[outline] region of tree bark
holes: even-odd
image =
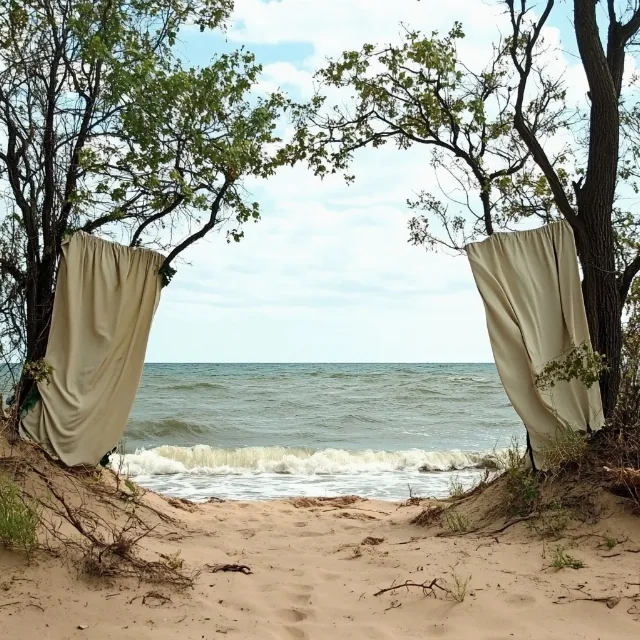
[[[605,357],[606,369],[601,376],[600,385],[605,417],[609,417],[615,408],[620,382],[620,363],[622,343],[622,302],[616,268],[614,236],[612,218],[617,182],[620,141],[619,95],[624,67],[624,53],[625,37],[619,35],[620,28],[610,2],[609,56],[606,55],[601,41],[594,0],[574,0],[574,15],[577,44],[589,85],[591,101],[588,161],[583,185],[576,189],[579,225],[574,224],[579,255],[583,270],[583,294],[593,348]]]
[[[577,247],[583,271],[583,293],[586,313],[593,349],[605,357],[606,370],[600,376],[600,388],[605,418],[611,416],[616,404],[620,383],[620,370],[622,339],[622,328],[621,324],[622,304],[616,275],[612,232],[610,224],[592,225],[594,221],[602,220],[603,216],[589,216],[585,230],[576,234]]]

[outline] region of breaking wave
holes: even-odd
[[[496,468],[499,454],[492,453],[452,451],[443,452],[425,451],[416,449],[392,452],[380,451],[350,451],[339,449],[314,449],[279,447],[251,447],[231,449],[218,449],[205,445],[186,447],[164,445],[151,449],[141,449],[131,454],[126,454],[121,461],[118,455],[113,457],[112,465],[133,476],[176,474],[232,475],[269,473],[299,475],[331,475],[420,470],[426,472],[446,471],[479,468]]]

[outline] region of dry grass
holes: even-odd
[[[464,533],[468,531],[470,522],[468,516],[454,509],[447,509],[444,513],[444,519],[446,527],[451,531],[455,533]]]
[[[468,591],[468,586],[471,580],[471,575],[464,579],[455,572],[453,569],[451,574],[452,578],[447,587],[448,594],[458,603],[464,602]]]
[[[464,497],[466,493],[466,491],[463,485],[458,476],[453,476],[449,481],[449,497],[454,500],[458,500]]]
[[[38,530],[40,518],[37,508],[29,500],[25,500],[18,485],[7,478],[0,478],[0,545],[6,548],[19,551],[29,555],[38,547]]]
[[[545,449],[543,453],[543,463],[549,474],[559,474],[572,468],[579,470],[587,461],[589,450],[589,445],[586,434],[569,428],[558,429],[553,445]]]
[[[571,568],[575,570],[584,568],[584,563],[580,560],[566,553],[563,547],[557,547],[554,552],[553,560],[550,566],[558,570],[566,568]]]

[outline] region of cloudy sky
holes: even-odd
[[[155,362],[492,362],[482,304],[465,257],[429,253],[408,244],[406,199],[417,191],[435,186],[428,155],[419,148],[406,153],[391,149],[360,152],[353,167],[357,182],[349,187],[339,178],[321,181],[302,167],[284,170],[254,191],[263,208],[263,220],[247,227],[244,241],[229,246],[221,233],[194,247],[164,293],[152,330],[147,359]],[[235,20],[226,35],[188,33],[182,37],[181,54],[193,64],[204,66],[214,53],[246,45],[264,65],[263,86],[283,89],[299,100],[310,95],[313,72],[329,57],[367,42],[397,42],[401,22],[428,32],[448,30],[456,19],[462,22],[467,34],[462,55],[478,60],[486,55],[502,24],[507,33],[504,17],[486,0],[236,0]],[[546,37],[558,40],[569,33],[567,15],[559,13]],[[564,61],[576,90],[581,91],[580,71],[569,53]]]

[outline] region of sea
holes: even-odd
[[[412,495],[445,497],[457,483],[470,487],[513,439],[524,439],[524,430],[505,394],[494,364],[145,364],[142,380],[119,454],[113,455],[111,464],[144,487],[172,496],[204,501],[212,497],[239,500],[265,500],[301,496],[355,495],[396,502]]]

